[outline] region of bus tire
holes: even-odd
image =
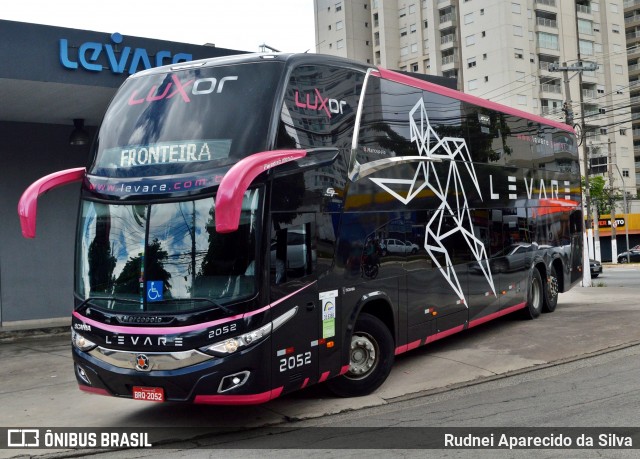
[[[531,277],[529,281],[529,286],[527,294],[527,302],[523,312],[526,319],[535,319],[540,316],[543,306],[544,300],[543,283],[539,271],[534,268],[531,273]]]
[[[549,313],[555,311],[557,305],[558,299],[558,281],[557,274],[555,269],[552,265],[548,271],[547,279],[544,286],[544,302],[543,306],[542,311]]]
[[[370,394],[383,384],[390,372],[393,364],[395,347],[393,337],[386,325],[378,318],[369,314],[362,313],[357,320],[351,340],[349,370],[345,374],[327,381],[327,386],[331,392],[342,397],[364,396]]]

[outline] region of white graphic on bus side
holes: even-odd
[[[409,114],[411,141],[415,142],[420,156],[444,159],[449,166],[446,182],[441,183],[436,170],[435,162],[420,162],[413,179],[393,179],[371,178],[371,180],[405,205],[412,201],[423,189],[428,188],[441,202],[426,226],[424,247],[433,262],[438,268],[461,302],[468,306],[463,290],[445,245],[446,238],[456,235],[462,235],[486,279],[492,292],[496,295],[495,287],[484,244],[475,234],[467,198],[466,186],[458,166],[463,163],[472,184],[482,199],[478,180],[466,142],[463,138],[447,137],[440,138],[430,124],[423,100],[421,98],[414,106]],[[389,185],[408,185],[408,193],[404,196],[391,189]],[[447,200],[447,196],[455,197],[454,207]],[[438,261],[438,255],[446,257],[444,265]],[[443,225],[446,219],[449,225]],[[449,226],[453,222],[454,229]]]

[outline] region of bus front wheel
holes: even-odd
[[[364,313],[362,313],[356,322],[350,345],[350,354],[349,369],[345,374],[328,381],[327,386],[334,394],[344,397],[348,397],[368,395],[381,386],[390,373],[394,358],[394,340],[387,326],[377,317]]]

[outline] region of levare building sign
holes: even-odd
[[[151,54],[144,48],[132,48],[128,46],[120,46],[124,40],[120,33],[111,34],[111,43],[86,42],[78,46],[69,45],[68,40],[63,38],[59,42],[59,56],[61,64],[68,69],[75,70],[79,68],[94,72],[100,72],[108,68],[115,74],[121,74],[125,72],[133,75],[137,71],[159,66],[193,60],[193,55],[186,53],[177,53],[173,56],[170,51],[161,50]]]

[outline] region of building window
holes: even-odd
[[[486,31],[482,31],[481,34],[481,35],[483,38],[486,37]]]
[[[486,60],[487,58],[487,53],[483,53],[483,60]]]
[[[620,26],[616,24],[612,24],[612,32],[615,33],[620,33]]]
[[[415,33],[417,30],[416,24],[411,24],[409,27],[409,32],[411,33]]]
[[[409,5],[409,14],[414,14],[416,12],[416,8],[415,4],[411,4],[413,5]]]
[[[594,26],[593,22],[588,20],[578,18],[578,27],[579,33],[589,35],[593,35],[594,27]]]
[[[365,22],[365,28],[368,28],[368,22]]]
[[[465,40],[466,46],[470,46],[475,44],[475,35],[470,35],[465,38]]]
[[[474,80],[469,80],[468,85],[468,89],[471,90],[477,89],[478,85],[477,79],[472,79]]]
[[[328,25],[328,30],[332,30],[332,25]]]
[[[471,58],[467,59],[467,64],[468,68],[471,68],[476,66],[477,65],[475,56]]]
[[[610,3],[610,9],[612,13],[617,13],[619,12],[618,5],[615,3]],[[627,3],[626,1],[625,3]]]
[[[523,36],[523,28],[520,26],[513,26],[513,32],[514,36]]]
[[[527,105],[527,96],[525,95],[517,95],[517,101],[518,105]]]
[[[474,22],[474,20],[473,13],[469,13],[464,16],[464,24],[469,24]]]
[[[488,76],[484,76],[484,82],[488,82],[489,81],[489,77]]]
[[[418,47],[417,48],[417,43],[413,43],[412,45],[411,43],[410,50],[411,48],[411,53],[417,53]]]
[[[484,11],[486,11],[484,9],[480,9],[480,15],[484,15]]]
[[[340,49],[344,47],[344,40],[341,39],[336,42],[336,45],[337,49]]]
[[[629,170],[627,169],[622,169],[622,173],[623,177],[629,177]]]
[[[621,65],[615,65],[614,67],[616,75],[617,74],[623,74],[623,66]]]
[[[620,129],[619,131],[620,135],[625,136],[627,135],[627,130],[623,128],[624,129]]]
[[[407,28],[404,28],[400,29],[400,37],[406,36],[407,34]]]
[[[559,49],[558,42],[558,36],[556,35],[543,32],[537,32],[537,41],[538,47],[543,48],[557,50]]]
[[[399,10],[399,17],[401,18],[406,16],[406,7]]]
[[[520,82],[524,82],[525,80],[525,72],[517,71],[516,72],[516,81]]]
[[[514,54],[516,59],[523,59],[524,52],[523,49],[514,48]]]
[[[343,21],[338,21],[336,24],[336,30],[342,30],[344,28]]]
[[[339,2],[335,4],[335,10],[336,12],[341,11],[342,7],[342,2]]]
[[[512,3],[512,13],[520,14],[521,12],[521,5],[518,3]]]
[[[411,65],[411,68],[413,72],[417,72],[419,71],[419,67],[417,63],[415,63]]]
[[[579,47],[581,55],[593,55],[594,53],[594,42],[583,40],[579,40]]]
[[[400,48],[400,56],[407,56],[409,51],[408,48],[408,46],[403,46],[405,47]]]

